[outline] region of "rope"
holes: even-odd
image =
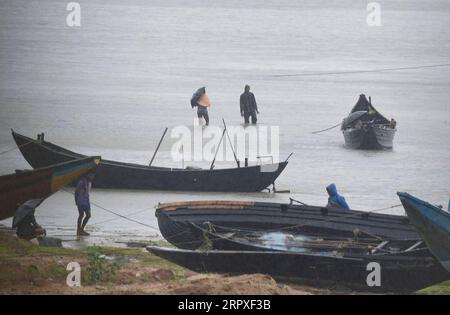
[[[366,70],[344,71],[329,72],[311,73],[289,74],[269,75],[269,77],[294,77],[317,76],[335,75],[348,74],[370,73],[383,72],[391,71],[408,70],[412,70],[428,68],[449,67],[450,63],[444,64],[424,65],[420,66],[400,67],[390,68],[372,69]]]
[[[342,124],[341,122],[331,127],[325,129],[312,132],[312,134],[316,134],[326,131],[333,129],[341,125]]]
[[[153,208],[154,207],[149,207],[142,209],[138,211],[126,214],[125,216],[130,217],[128,216],[133,216],[144,212],[149,210]],[[112,221],[117,220],[122,218],[119,217],[115,217],[117,218],[114,218],[98,222],[96,222],[89,225],[93,226],[101,224]]]
[[[133,219],[115,212],[104,207],[94,202],[90,201],[90,203],[98,208],[107,212],[115,215],[126,220],[142,225],[155,230],[159,232],[159,228],[158,228]],[[64,189],[61,190],[69,194],[73,195],[75,194]]]
[[[32,141],[28,141],[30,142],[27,142],[21,145],[17,146],[14,147],[1,152],[0,151],[0,155],[2,155],[8,153],[17,149],[19,149],[31,143],[32,143]]]
[[[368,214],[373,213],[379,212],[390,209],[402,206],[401,202],[400,204],[398,204],[382,208],[371,210],[364,210],[352,209],[352,211],[358,211],[363,212]],[[311,206],[307,204],[295,199],[291,198],[289,198],[291,202],[296,202],[304,206]],[[360,216],[361,214],[362,213],[357,213],[355,214],[351,214],[339,217],[340,218],[346,218],[356,216]]]
[[[371,213],[375,213],[390,209],[402,206],[402,204],[397,204],[395,205],[383,208],[368,211],[360,210],[356,210],[354,211],[359,211],[364,212],[369,214]],[[360,213],[356,214],[353,214],[340,217],[343,218],[347,218],[355,216],[358,216],[362,214]]]

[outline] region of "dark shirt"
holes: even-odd
[[[90,206],[90,200],[89,196],[90,188],[90,183],[88,179],[84,178],[83,178],[78,181],[75,192],[75,202],[77,206],[81,206],[88,207]]]
[[[258,109],[255,97],[253,93],[251,92],[244,92],[240,97],[240,109],[241,113],[252,113],[256,111],[258,111]]]

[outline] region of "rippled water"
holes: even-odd
[[[325,185],[335,182],[353,208],[369,210],[399,204],[395,191],[407,191],[434,203],[447,204],[450,193],[450,66],[379,72],[357,72],[365,70],[444,64],[450,63],[450,5],[448,1],[380,1],[382,27],[366,26],[366,1],[126,1],[81,1],[82,25],[78,28],[67,28],[65,3],[61,1],[41,0],[37,1],[0,1],[0,152],[14,147],[9,128],[32,136],[44,130],[47,140],[86,154],[99,154],[110,159],[147,163],[164,128],[191,123],[195,113],[190,107],[189,98],[196,87],[206,86],[213,105],[210,114],[213,125],[220,125],[223,116],[230,126],[240,124],[238,99],[245,83],[250,84],[260,106],[260,123],[280,126],[280,150],[282,159],[291,152],[295,152],[289,165],[278,181],[278,189],[291,189],[292,195],[262,193],[244,194],[107,191],[95,190],[91,198],[103,207],[125,214],[134,213],[133,218],[157,227],[152,207],[159,202],[194,199],[227,199],[287,201],[289,196],[311,204],[326,204]],[[316,136],[310,132],[339,123],[355,103],[360,92],[372,96],[373,104],[388,117],[396,117],[398,128],[394,150],[382,152],[353,151],[343,148],[343,136],[337,128]],[[47,200],[37,211],[38,219],[54,235],[73,236],[77,212],[71,194],[59,192]],[[148,238],[158,231],[120,219],[100,209],[93,208],[91,241],[114,235],[117,239]],[[17,168],[29,167],[18,151],[14,150],[1,155],[0,172],[5,175]],[[167,144],[158,155],[154,164],[178,167],[179,163],[171,161]],[[348,71],[357,73],[302,76],[283,75]],[[402,214],[401,207],[390,211]],[[221,162],[217,167],[232,166]]]

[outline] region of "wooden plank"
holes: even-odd
[[[249,206],[254,206],[254,202],[250,201],[237,201],[215,200],[207,200],[205,201],[191,201],[181,202],[163,203],[159,204],[157,209],[169,211],[171,210],[175,210],[178,208],[203,209],[224,209],[222,208],[231,209],[242,209]]]

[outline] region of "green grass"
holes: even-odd
[[[427,295],[450,295],[450,280],[438,284],[424,289],[423,289],[417,292],[420,294]]]
[[[43,247],[37,246],[27,241],[15,238],[11,236],[7,236],[0,232],[0,258],[11,258],[23,256],[34,255],[41,255],[64,256],[79,256],[83,254],[76,250],[66,248],[58,247]]]
[[[30,282],[40,278],[44,279],[63,280],[66,278],[67,274],[65,263],[61,263],[61,259],[73,261],[78,261],[83,265],[89,264],[88,253],[93,250],[105,255],[126,258],[123,260],[119,259],[118,267],[129,264],[135,264],[145,267],[171,269],[175,276],[172,281],[185,279],[185,269],[179,266],[158,257],[141,248],[89,247],[81,249],[74,249],[54,247],[43,247],[37,246],[27,241],[16,239],[10,233],[0,232],[0,267],[4,272],[0,272],[0,287],[17,282]],[[99,282],[108,283],[114,283],[115,276],[113,275],[104,281]],[[162,242],[157,245],[167,245]]]
[[[150,253],[144,249],[115,248],[113,247],[100,247],[100,251],[104,254],[108,256],[115,256],[131,258],[137,260],[139,264],[150,267],[157,268],[162,268],[169,269],[173,271],[175,275],[175,280],[185,279],[185,269],[175,264],[161,258],[155,255]]]

